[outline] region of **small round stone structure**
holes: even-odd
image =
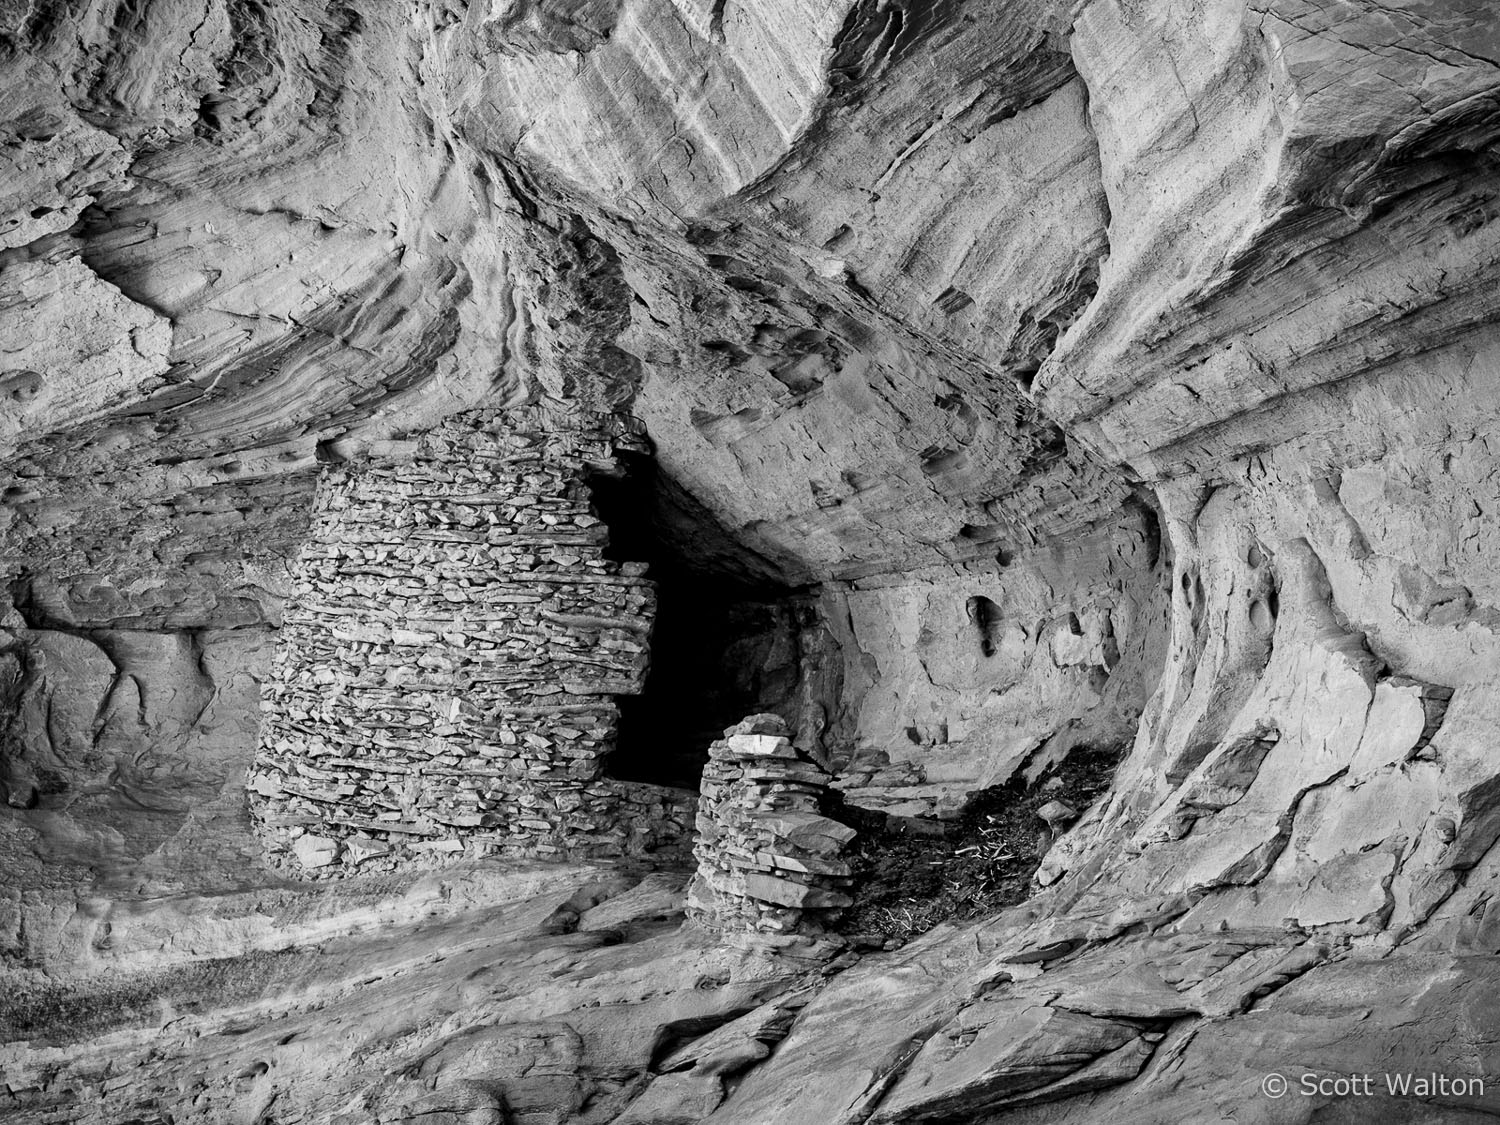
[[[792,745],[784,719],[774,714],[756,714],[725,731],[725,737],[712,744],[701,784],[694,851],[699,867],[688,889],[688,916],[723,932],[817,933],[850,905],[851,868],[841,856],[856,834],[853,829],[822,814],[832,776]]]

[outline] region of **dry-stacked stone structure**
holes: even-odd
[[[607,529],[590,508],[588,475],[618,470],[617,452],[642,444],[631,419],[533,407],[457,415],[386,460],[329,468],[320,482],[311,533],[298,562],[270,677],[264,686],[261,743],[250,777],[251,807],[272,858],[301,874],[383,871],[453,855],[626,854],[685,837],[694,796],[683,791],[608,779],[601,768],[617,731],[616,695],[640,691],[647,666],[655,593],[642,564],[606,560]]]
[[[792,745],[784,720],[771,713],[747,717],[712,745],[701,785],[694,853],[699,865],[688,892],[688,915],[720,931],[763,932],[818,931],[852,901],[845,889],[851,882],[851,870],[841,855],[856,831],[820,813],[832,776]]]

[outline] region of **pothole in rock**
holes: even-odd
[[[956,820],[944,822],[900,818],[848,805],[833,814],[859,831],[848,858],[855,877],[854,905],[843,914],[836,930],[858,946],[896,948],[945,921],[988,916],[1031,896],[1032,877],[1056,836],[1038,812],[1052,801],[1061,801],[1081,815],[1106,789],[1129,747],[1112,748],[1075,748],[1061,764],[1029,787],[1021,775],[1006,784],[974,793]]]

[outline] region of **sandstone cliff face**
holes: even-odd
[[[1478,1120],[1500,1109],[1494,1092],[1372,1102],[1256,1093],[1263,1072],[1495,1074],[1499,564],[1495,534],[1500,294],[1500,21],[1481,0],[939,1],[500,0],[499,4],[33,0],[0,6],[0,555],[8,584],[0,678],[5,727],[0,944],[20,1007],[4,1057],[16,1120],[413,1120],[841,1121]],[[746,653],[780,653],[777,675],[724,695],[783,715],[853,803],[924,817],[1085,745],[1131,748],[1109,792],[1049,851],[1027,904],[852,965],[813,945],[738,948],[676,927],[681,885],[586,868],[364,880],[325,893],[286,883],[261,860],[243,804],[259,701],[321,463],[351,461],[466,410],[545,400],[635,415],[653,442],[660,487],[630,519],[651,526],[662,571],[774,612],[713,639],[727,679]],[[401,1026],[366,1041],[346,1029],[383,1021]]]

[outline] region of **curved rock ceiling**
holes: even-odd
[[[0,952],[15,995],[119,1010],[0,1046],[17,1121],[549,1121],[1479,1121],[1500,1112],[1500,1094],[1358,1100],[1255,1093],[1262,1072],[1500,1074],[1496,731],[1500,649],[1500,19],[1489,0],[359,0],[15,0],[0,6],[0,552],[7,585],[0,678],[5,723]],[[820,757],[878,805],[911,815],[950,815],[969,795],[1097,744],[1130,749],[1109,792],[1048,849],[1027,904],[862,960],[793,942],[768,953],[675,928],[671,878],[585,866],[489,868],[311,893],[259,869],[242,806],[258,696],[321,463],[361,460],[462,411],[546,401],[635,414],[655,446],[658,547],[693,589],[775,602],[805,623],[736,651],[763,702],[776,675]],[[158,966],[187,966],[163,1015],[136,995]],[[686,1045],[721,1023],[742,1036],[732,1065]],[[350,1035],[401,1012],[401,1029],[357,1045]],[[87,1061],[106,1032],[112,1072]]]

